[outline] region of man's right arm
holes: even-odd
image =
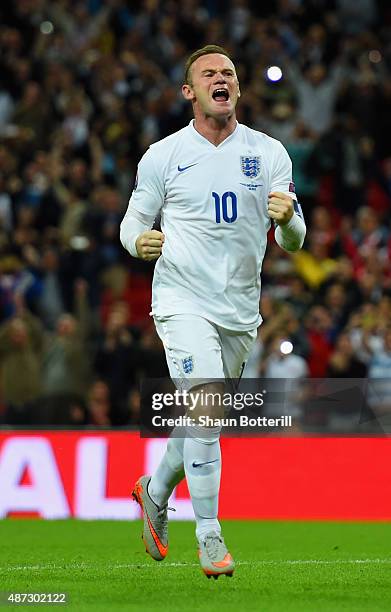
[[[136,182],[126,213],[120,227],[120,239],[123,246],[132,256],[147,260],[155,260],[160,256],[165,236],[157,230],[151,230],[155,219],[164,202],[164,192],[163,177],[157,173],[150,148],[143,157],[139,164]]]

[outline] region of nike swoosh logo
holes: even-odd
[[[135,489],[135,498],[141,507],[144,514],[147,519],[149,529],[154,541],[157,548],[163,558],[167,555],[168,551],[168,544],[164,546],[154,528],[152,524],[151,520],[145,507],[142,499],[143,489],[142,485],[137,481]],[[149,554],[153,556],[149,550],[144,536],[142,536],[144,543]]]
[[[168,551],[168,545],[164,546],[156,532],[153,526],[149,516],[147,512],[146,514],[149,528],[152,536],[157,547],[159,551],[159,552],[163,558],[167,555]]]
[[[204,465],[210,464],[218,461],[218,459],[214,459],[216,460],[210,461],[199,463],[193,462],[192,465],[195,468],[200,467]]]
[[[192,164],[191,164],[187,166],[181,168],[179,164],[178,167],[178,172],[182,172],[188,169],[189,168],[194,166],[198,164],[196,163]]]

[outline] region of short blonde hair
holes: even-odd
[[[223,48],[219,46],[215,45],[207,45],[193,52],[188,58],[185,65],[185,73],[184,82],[191,85],[191,67],[194,62],[200,57],[211,54],[220,54],[225,56],[232,61],[232,60],[228,52]]]

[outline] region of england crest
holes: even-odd
[[[193,361],[193,357],[191,356],[189,356],[183,359],[182,360],[182,364],[183,370],[185,374],[190,374],[193,370],[194,366]]]
[[[260,157],[256,156],[255,157],[245,156],[240,156],[241,164],[241,169],[244,175],[249,178],[255,178],[259,175],[261,167]]]

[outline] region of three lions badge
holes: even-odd
[[[241,165],[241,169],[244,175],[249,178],[256,178],[260,174],[261,166],[260,157],[256,156],[241,156],[240,159]]]

